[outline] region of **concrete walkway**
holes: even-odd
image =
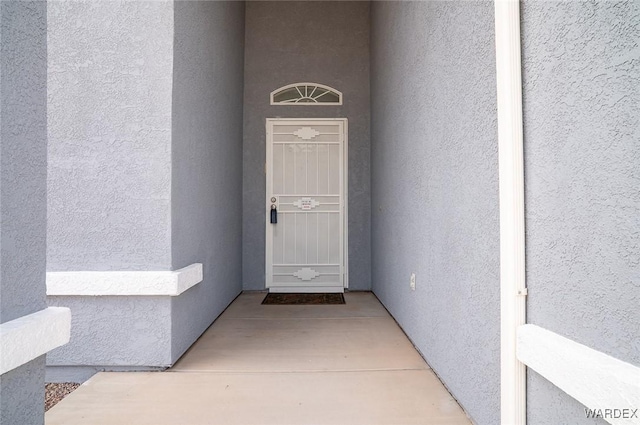
[[[346,305],[326,306],[300,306],[260,305],[265,293],[242,294],[170,370],[160,373],[98,373],[46,414],[46,425],[107,424],[140,425],[158,425],[271,424],[278,425],[327,424],[362,425],[383,424],[471,424],[465,414],[422,359],[394,321],[371,293],[346,293]]]

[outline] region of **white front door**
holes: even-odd
[[[266,126],[267,141],[266,180],[266,285],[270,292],[343,292],[346,285],[346,203],[347,119],[267,119]]]

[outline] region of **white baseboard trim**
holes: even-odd
[[[56,348],[68,343],[70,339],[71,313],[68,308],[58,307],[50,307],[35,313],[7,322],[0,324],[0,375],[12,370],[27,363]]]
[[[175,271],[84,271],[46,272],[47,296],[177,296],[199,283],[203,280],[203,264],[196,263]]]
[[[609,418],[604,414],[603,420],[613,424],[640,424],[640,400],[640,367],[625,362],[534,325],[526,324],[517,329],[517,355],[518,359],[589,409],[603,411],[617,409],[621,417],[625,408],[628,418],[615,418],[612,413]],[[628,416],[636,409],[636,415],[632,420]]]

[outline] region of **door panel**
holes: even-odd
[[[345,202],[346,120],[289,120],[269,119],[267,123],[267,182],[266,205],[267,218],[266,237],[266,268],[267,286],[271,291],[288,292],[342,292],[345,284],[345,227],[346,207]],[[277,223],[272,224],[270,220],[272,204],[277,207]]]

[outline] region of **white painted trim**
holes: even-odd
[[[520,17],[519,0],[495,0],[495,24],[499,167],[500,238],[501,326],[501,424],[521,425],[526,423],[526,367],[516,358],[516,336],[517,328],[525,323],[525,241],[524,218],[524,173],[523,148]]]
[[[203,280],[203,267],[201,263],[196,263],[175,271],[80,271],[58,272],[47,272],[47,295],[52,296],[178,296]]]
[[[343,224],[344,228],[343,235],[343,247],[344,251],[343,256],[343,281],[345,290],[349,288],[349,252],[348,212],[349,198],[348,194],[349,190],[348,176],[349,174],[348,157],[349,153],[348,146],[349,145],[348,140],[349,131],[348,126],[348,119],[344,118],[344,135],[345,139],[343,145],[344,154],[343,155],[343,179],[344,183],[343,196]]]
[[[270,93],[270,105],[298,106],[334,106],[343,104],[343,93],[336,89],[326,85],[316,83],[306,82],[300,82],[287,85],[279,88],[275,90]],[[290,102],[286,103],[274,101],[274,96],[278,93],[284,90],[295,87],[300,86],[306,86],[312,86],[321,88],[337,94],[339,99],[338,102],[314,103],[300,103]]]
[[[70,338],[71,314],[69,308],[55,307],[50,307],[35,313],[7,322],[0,324],[0,375],[12,370],[29,362],[48,352],[69,342]]]
[[[344,293],[344,288],[337,286],[278,286],[269,288],[269,292],[274,293]]]
[[[590,409],[640,409],[640,375],[640,368],[610,356],[535,325],[528,324],[519,327],[517,333],[517,357],[522,362],[581,403]],[[613,424],[640,424],[640,410],[638,411],[637,417],[632,419],[614,418],[602,418]]]

